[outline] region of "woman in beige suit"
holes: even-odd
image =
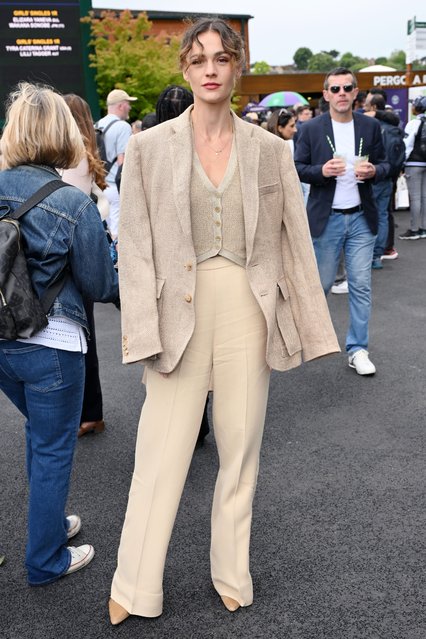
[[[207,392],[213,385],[213,422],[220,464],[213,501],[210,560],[213,585],[229,611],[252,604],[253,592],[249,566],[249,548],[252,502],[255,490],[271,368],[286,370],[308,360],[339,350],[319,280],[297,176],[288,146],[280,139],[237,118],[230,110],[231,93],[245,63],[241,38],[221,19],[201,19],[189,28],[182,41],[180,65],[194,95],[194,105],[178,117],[130,139],[126,154],[121,193],[120,266],[124,363],[141,362],[145,365],[147,394],[139,424],[135,466],[109,605],[111,623],[118,624],[131,614],[149,617],[161,615],[163,602],[162,583],[165,558],[179,502],[196,441]]]

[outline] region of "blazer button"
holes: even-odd
[[[192,301],[192,296],[190,294],[186,294],[184,299],[187,303],[191,303]]]
[[[186,263],[185,265],[185,269],[188,271],[192,271],[192,263]]]

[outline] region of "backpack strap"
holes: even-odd
[[[99,128],[98,126],[98,122],[94,125],[102,134],[104,137],[106,133],[115,123],[120,121],[120,118],[118,118],[113,120],[104,128]],[[117,160],[117,156],[111,161],[107,160],[106,165],[108,169],[108,173]]]
[[[8,216],[9,218],[17,220],[53,192],[69,185],[58,179],[56,179],[47,183],[16,209],[13,213]],[[70,270],[66,266],[52,285],[50,285],[44,292],[40,299],[41,305],[45,314],[47,314],[56,298],[63,286]]]
[[[67,265],[61,272],[55,282],[53,283],[45,290],[40,299],[40,303],[42,307],[45,314],[47,315],[55,299],[62,289],[68,276],[70,271]]]
[[[12,213],[8,217],[12,219],[17,220],[49,195],[58,189],[69,185],[58,179],[56,179],[47,183],[42,187],[27,200],[23,203]]]
[[[101,130],[104,136],[107,131],[108,131],[111,126],[117,122],[118,122],[121,120],[118,118],[113,120],[104,128],[99,130]]]

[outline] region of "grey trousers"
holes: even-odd
[[[417,231],[419,228],[426,229],[426,165],[424,166],[407,166],[405,170],[410,200],[410,227],[412,231]]]

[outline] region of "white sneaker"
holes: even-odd
[[[71,515],[66,517],[67,523],[68,521],[68,526],[67,533],[68,539],[70,539],[76,535],[77,535],[81,528],[82,522],[81,523],[81,518],[77,515]]]
[[[64,574],[64,576],[75,572],[83,568],[89,564],[93,558],[95,553],[93,546],[87,544],[77,547],[68,546],[67,548],[71,555],[71,561],[70,565],[68,569]]]
[[[343,281],[337,284],[334,284],[331,288],[331,292],[335,294],[347,294],[348,292],[348,284],[347,280],[343,280]]]
[[[349,355],[349,367],[354,368],[359,375],[372,375],[376,373],[376,368],[372,362],[370,361],[368,351],[364,349],[361,349]]]

